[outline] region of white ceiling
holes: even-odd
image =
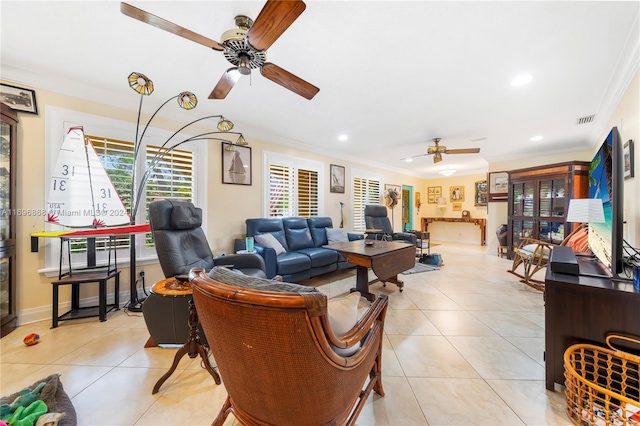
[[[268,51],[268,60],[321,88],[311,102],[262,77],[257,70],[237,83],[225,100],[208,100],[208,95],[229,64],[221,53],[120,14],[119,2],[0,1],[1,30],[0,75],[5,80],[135,110],[139,100],[125,80],[132,71],[144,73],[154,81],[155,92],[145,100],[144,109],[151,113],[165,100],[186,89],[198,95],[199,103],[195,112],[165,106],[166,116],[187,121],[210,114],[224,114],[246,137],[284,144],[345,159],[425,177],[436,177],[439,170],[453,168],[460,174],[486,172],[488,162],[592,148],[633,75],[638,71],[640,1],[564,2],[308,1],[306,10]],[[241,14],[256,18],[264,1],[131,1],[133,5],[219,42],[223,32],[234,27],[234,16]],[[434,164],[431,156],[422,156],[407,164],[402,158],[423,154],[436,136],[449,148],[481,147],[481,154],[445,155],[442,163]],[[512,87],[510,81],[521,73],[531,73],[533,80],[528,86]],[[577,118],[595,114],[594,122],[577,126]],[[336,139],[342,132],[350,137],[345,143]],[[529,141],[535,135],[544,135],[542,142]]]

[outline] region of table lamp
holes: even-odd
[[[575,222],[588,224],[591,223],[601,223],[605,222],[602,200],[586,198],[582,199],[570,199],[566,222]]]

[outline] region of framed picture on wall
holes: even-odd
[[[504,202],[508,201],[508,185],[509,177],[508,172],[495,172],[489,173],[488,186],[488,202]]]
[[[442,187],[440,186],[434,186],[432,187],[428,187],[427,189],[428,201],[427,199],[428,204],[436,204],[437,202],[437,198],[441,196],[442,192]]]
[[[475,182],[475,206],[487,206],[487,180],[482,180],[484,181],[479,181]]]
[[[0,86],[0,101],[8,106],[13,110],[35,114],[38,114],[35,95],[35,91],[28,89],[1,83]]]
[[[628,179],[634,177],[634,159],[633,140],[628,140],[623,147],[623,163],[624,179]]]
[[[226,142],[222,142],[222,183],[227,184],[252,185],[251,147],[245,146],[240,146]]]
[[[450,198],[451,202],[463,202],[465,198],[464,191],[464,186],[451,186],[450,189]]]
[[[345,168],[346,167],[332,164],[330,166],[330,193],[345,193]]]

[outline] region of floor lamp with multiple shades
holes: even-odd
[[[231,132],[234,126],[232,122],[219,115],[206,116],[193,120],[176,131],[161,145],[153,158],[146,162],[144,172],[141,176],[137,176],[138,157],[142,141],[151,122],[161,109],[171,101],[175,99],[181,108],[187,110],[194,109],[197,105],[197,98],[193,93],[186,91],[170,98],[155,110],[140,133],[140,121],[144,96],[150,95],[154,90],[153,82],[144,74],[133,72],[128,77],[129,86],[140,95],[140,100],[137,119],[131,179],[130,225],[135,225],[137,215],[140,205],[144,198],[146,184],[160,162],[176,148],[186,143],[202,140],[214,140],[228,143],[232,146],[244,146],[249,145],[241,133]],[[131,311],[141,312],[144,299],[139,298],[137,292],[136,247],[136,234],[131,234],[130,239],[130,301],[126,307]],[[197,123],[206,124],[203,120],[218,119],[217,131],[207,132],[185,138],[179,141],[173,141],[174,137],[180,138],[180,132]],[[235,142],[217,135],[238,135]]]

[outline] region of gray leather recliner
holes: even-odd
[[[264,259],[256,254],[236,254],[218,258],[214,258],[202,228],[202,209],[195,207],[192,203],[173,199],[164,199],[151,202],[149,206],[149,218],[159,262],[166,278],[185,275],[194,267],[201,267],[208,271],[215,266],[224,266],[239,270],[247,275],[266,278]],[[188,318],[189,320],[188,303],[191,298],[191,294],[172,296],[156,294],[152,292],[143,303],[143,315],[152,340],[146,346],[169,344],[184,344],[189,338]],[[200,331],[200,339],[206,344],[204,333]]]
[[[366,229],[378,229],[382,232],[368,232],[368,239],[386,239],[390,237],[391,240],[398,241],[403,241],[415,245],[417,241],[417,238],[415,234],[403,232],[394,232],[387,213],[387,207],[383,205],[366,205],[364,211]]]

